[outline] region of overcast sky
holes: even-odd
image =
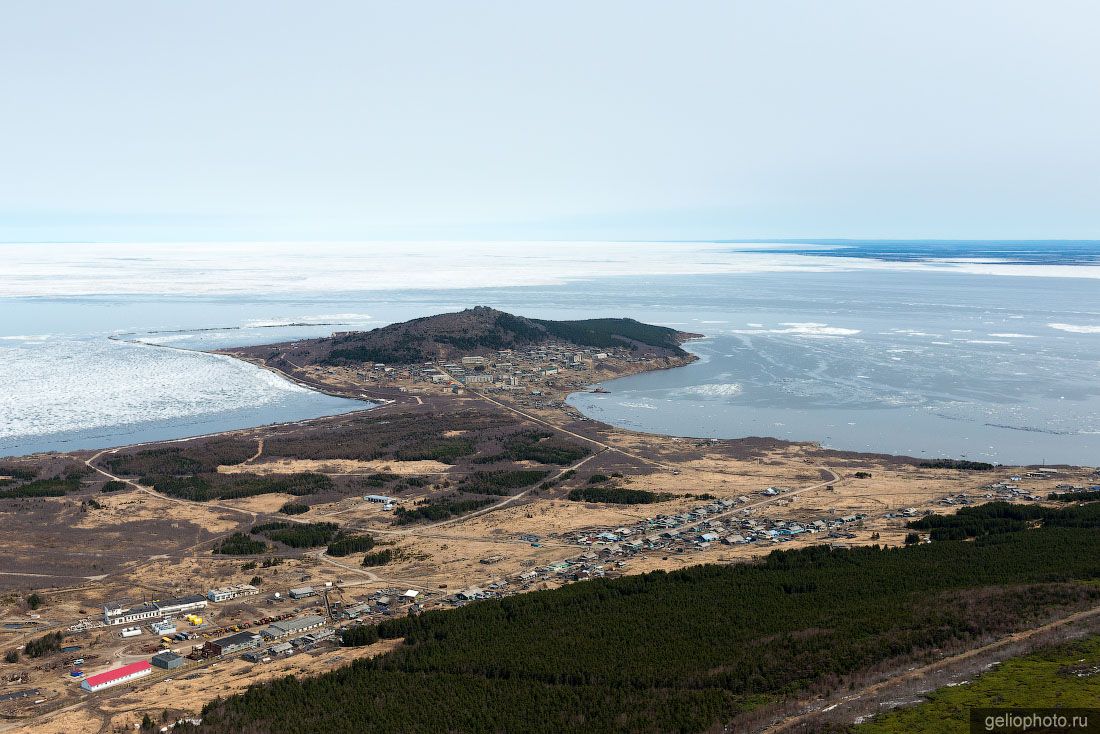
[[[0,241],[82,241],[214,239],[557,238],[659,239],[809,237],[1100,238],[1100,4],[1092,0],[737,1],[369,2],[14,0],[5,4],[0,32]]]

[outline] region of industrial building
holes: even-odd
[[[343,611],[343,616],[349,619],[357,619],[365,614],[369,614],[371,610],[370,603],[362,602],[346,607]]]
[[[152,673],[152,667],[148,661],[140,661],[85,678],[80,685],[85,691],[96,692],[117,685],[129,682]]]
[[[161,636],[171,634],[177,632],[177,623],[173,620],[166,619],[159,622],[155,622],[150,625],[150,628],[153,633]]]
[[[280,621],[272,624],[263,631],[263,637],[270,639],[275,639],[294,635],[305,631],[322,627],[326,622],[325,618],[315,615],[310,615],[297,619]]]
[[[169,650],[157,654],[152,657],[150,662],[153,666],[164,669],[169,670],[181,667],[184,663],[184,658],[178,654]]]
[[[177,614],[181,614],[190,612],[205,608],[208,604],[207,599],[203,596],[198,594],[194,594],[183,597],[154,602],[163,615]]]
[[[305,586],[303,587],[293,588],[289,590],[290,599],[300,599],[316,595],[317,593],[315,589],[311,586]]]
[[[244,596],[255,595],[259,593],[255,586],[248,584],[239,584],[230,586],[212,589],[207,592],[207,599],[212,602],[223,602]]]
[[[294,649],[292,645],[288,642],[274,644],[270,649],[271,654],[276,655],[289,655],[293,653]]]
[[[198,594],[158,601],[148,602],[132,606],[124,602],[114,602],[106,604],[103,608],[104,623],[110,625],[125,624],[163,617],[171,615],[189,612],[206,607],[208,602],[206,598]]]
[[[325,627],[298,639],[303,642],[306,647],[335,637],[336,633],[335,629]]]
[[[250,632],[241,632],[216,640],[206,642],[203,647],[204,654],[208,656],[223,656],[243,650],[255,648],[260,644],[260,636]]]
[[[381,495],[367,495],[363,498],[370,502],[390,504],[399,502],[399,499]]]
[[[104,623],[112,625],[125,624],[158,618],[162,615],[155,604],[147,603],[129,607],[120,606],[118,602],[104,606]]]

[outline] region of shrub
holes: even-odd
[[[444,498],[423,505],[410,510],[399,506],[395,512],[395,524],[409,524],[420,520],[439,521],[469,513],[493,503],[493,499],[473,499],[461,500],[454,498]]]
[[[363,559],[362,565],[366,567],[372,567],[381,566],[391,562],[398,558],[398,554],[394,549],[386,549],[366,554]]]
[[[36,658],[57,652],[60,648],[63,637],[60,631],[51,633],[27,643],[24,649],[24,653],[29,657]]]
[[[500,470],[498,471],[482,471],[474,472],[466,476],[460,483],[461,488],[467,492],[481,494],[488,494],[501,496],[509,494],[509,490],[522,488],[534,484],[547,476],[549,472],[542,470]]]
[[[262,553],[268,549],[268,545],[262,541],[256,540],[241,532],[235,532],[214,548],[214,553],[226,555],[252,555]]]
[[[288,502],[282,506],[279,510],[280,513],[288,515],[296,515],[308,512],[310,508],[307,504],[295,502]]]
[[[375,546],[375,539],[367,534],[363,536],[338,536],[328,547],[326,551],[328,555],[336,557],[343,557],[358,552],[368,551]]]

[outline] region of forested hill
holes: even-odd
[[[297,362],[332,364],[368,363],[407,364],[444,359],[454,359],[463,355],[487,355],[501,349],[515,349],[553,343],[601,349],[624,347],[641,354],[654,354],[660,356],[686,356],[679,344],[693,336],[670,328],[651,325],[627,318],[605,318],[569,321],[560,321],[526,318],[486,307],[476,307],[457,312],[420,318],[364,332],[337,333],[328,338],[297,342],[292,349]]]
[[[895,549],[818,547],[774,553],[758,565],[709,566],[586,582],[387,621],[345,632],[344,644],[367,645],[380,638],[404,638],[397,650],[311,679],[281,678],[207,706],[200,726],[184,730],[213,734],[533,732],[687,732],[760,730],[791,697],[835,694],[883,672],[929,661],[1100,602],[1100,532],[1091,528],[1044,527],[966,541],[947,541]]]

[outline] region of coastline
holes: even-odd
[[[697,374],[693,382],[670,382],[662,378],[634,383],[618,389],[615,384],[647,372],[660,372],[663,368],[619,374],[568,395],[568,405],[587,419],[642,435],[704,441],[738,441],[754,438],[765,438],[793,445],[813,445],[824,451],[863,456],[896,457],[917,463],[938,459],[968,459],[998,466],[1059,467],[1095,466],[1083,442],[1091,440],[1088,433],[1049,431],[974,420],[982,429],[1001,429],[1007,436],[990,438],[989,454],[979,453],[986,444],[974,445],[978,440],[963,427],[972,422],[938,412],[913,410],[895,415],[897,409],[887,406],[860,412],[796,406],[769,407],[742,406],[734,401],[684,397],[696,387],[724,381],[711,374]],[[877,446],[862,434],[837,434],[837,427],[848,421],[859,421],[862,427],[880,425],[890,420],[928,430],[932,420],[948,421],[940,434],[927,434],[914,430],[912,436],[941,436],[941,441],[898,440],[891,434]],[[1043,449],[1016,445],[1011,435],[1020,433],[1066,436],[1064,444]],[[770,425],[772,421],[796,435],[778,435],[753,431],[750,424]],[[712,433],[695,433],[682,429],[688,424],[699,427],[705,418]],[[837,424],[815,433],[823,422]],[[626,401],[617,405],[609,398],[615,395]],[[690,416],[701,415],[700,423],[692,423]]]
[[[155,438],[133,442],[111,443],[68,450],[47,450],[21,454],[11,454],[7,458],[52,454],[82,455],[102,450],[118,450],[136,447],[183,442],[223,436],[248,435],[260,430],[309,425],[338,417],[361,414],[387,407],[422,404],[423,398],[403,387],[358,386],[342,387],[314,377],[292,364],[289,370],[243,352],[256,347],[233,347],[208,350],[131,340],[119,335],[111,335],[108,339],[129,344],[202,354],[241,361],[270,373],[312,393],[333,398],[373,403],[364,407],[293,420],[276,421],[159,439]],[[576,420],[568,414],[573,411],[596,432],[614,431],[624,436],[663,437],[671,440],[716,441],[731,445],[786,447],[804,447],[841,457],[864,457],[899,463],[917,464],[925,459],[901,453],[855,450],[826,446],[814,439],[799,440],[765,435],[746,435],[726,437],[695,436],[658,430],[648,431],[614,424],[588,414],[569,400],[573,396],[599,392],[594,389],[628,377],[685,367],[701,360],[698,354],[687,352],[686,356],[654,358],[644,363],[620,364],[613,372],[598,376],[578,389],[571,389],[560,394],[564,414],[552,422],[565,425],[561,418]],[[702,334],[682,332],[681,345],[710,337]],[[1084,464],[1053,463],[1049,466],[1078,467]],[[1003,463],[1004,466],[1035,466],[1039,464]],[[466,387],[473,396],[480,392]]]
[[[85,610],[139,587],[163,594],[197,584],[262,583],[265,593],[307,583],[357,597],[388,594],[398,587],[420,590],[424,609],[446,608],[459,588],[496,589],[491,595],[503,597],[584,580],[554,573],[557,564],[607,568],[608,576],[672,571],[702,564],[745,564],[775,550],[813,546],[900,546],[907,542],[906,518],[942,510],[948,500],[989,498],[988,482],[1009,473],[965,472],[953,467],[919,467],[915,458],[823,450],[819,444],[750,437],[710,441],[647,434],[580,417],[558,398],[609,379],[687,366],[701,360],[694,353],[643,360],[626,356],[552,376],[530,376],[523,389],[480,392],[476,385],[436,384],[415,369],[402,379],[384,372],[326,366],[302,369],[272,349],[248,359],[224,353],[328,396],[387,395],[388,402],[356,413],[121,446],[81,455],[100,474],[71,496],[24,502],[19,511],[37,513],[9,568],[40,573],[30,589],[65,583],[50,612],[66,622],[87,616]],[[110,459],[95,467],[101,454],[158,446],[198,456],[218,448],[203,438],[236,435],[251,444],[234,460],[220,459],[193,474],[246,483],[316,471],[334,483],[329,490],[299,496],[284,490],[238,496],[194,498],[139,484],[142,467],[116,468]],[[267,522],[334,523],[349,533],[365,533],[395,547],[400,556],[377,569],[358,557],[330,556],[322,545],[312,549],[265,547],[263,554],[220,554],[216,542]],[[464,484],[471,476],[532,469],[524,460],[477,461],[500,450],[500,429],[516,436],[558,434],[558,445],[585,444],[587,451],[560,463],[540,462],[549,479],[500,494]],[[364,493],[398,497],[406,509],[446,502],[450,496],[482,496],[484,504],[466,512],[402,525]],[[476,436],[480,445],[454,464],[401,455],[404,437],[457,437]],[[717,522],[731,535],[755,524],[774,528],[828,524],[795,537],[763,536],[742,542],[695,542]],[[226,666],[204,676],[208,689],[193,683],[187,708],[198,710],[226,687],[237,669]],[[592,488],[644,493],[654,500],[641,507],[572,495]],[[594,538],[626,528],[651,549],[601,543],[610,560],[592,559]],[[1057,482],[1084,481],[1084,472],[1061,472],[1043,478],[1023,501],[1041,501]],[[682,518],[710,507],[705,516],[678,523],[675,537],[650,524],[650,517]],[[45,564],[39,549],[58,542],[59,530],[68,543],[75,536],[87,547],[69,543]],[[88,566],[87,546],[111,555],[112,565]],[[324,649],[310,672],[319,672],[345,648]],[[128,491],[103,493],[97,482],[122,477]],[[307,510],[290,521],[281,509],[291,502],[306,502]],[[161,693],[151,685],[132,693],[142,704]],[[372,443],[381,434],[387,457],[371,459]],[[241,620],[214,616],[220,630]],[[254,604],[245,618],[261,617],[267,609]],[[21,590],[30,581],[15,575],[8,584]],[[361,456],[340,456],[340,446],[349,446]],[[255,562],[278,555],[278,568]],[[422,477],[421,483],[402,485],[410,474]],[[298,612],[311,613],[313,603],[306,599]],[[363,387],[371,378],[391,387]],[[529,376],[531,359],[520,363]],[[121,552],[117,537],[129,539]]]
[[[392,401],[389,397],[341,394],[275,369],[214,350],[205,350],[165,344],[156,344],[128,339],[118,335],[108,335],[106,340],[140,347],[157,348],[249,363],[316,396],[352,401],[362,405],[340,410],[306,411],[307,415],[288,419],[279,417],[274,420],[256,420],[258,416],[234,418],[234,414],[246,414],[252,411],[265,412],[264,406],[247,407],[198,415],[180,416],[173,420],[153,420],[114,424],[21,437],[20,442],[26,444],[50,444],[58,447],[12,453],[0,447],[0,458],[14,459],[24,457],[48,455],[68,455],[79,456],[97,451],[163,444],[245,433],[265,428],[306,425],[314,421],[375,410]],[[247,423],[247,425],[186,433],[188,427],[198,427],[219,423]],[[123,438],[132,434],[151,434],[155,436],[136,441],[112,441],[113,438]],[[61,447],[67,443],[91,444],[68,448]],[[157,433],[172,434],[156,438]]]

